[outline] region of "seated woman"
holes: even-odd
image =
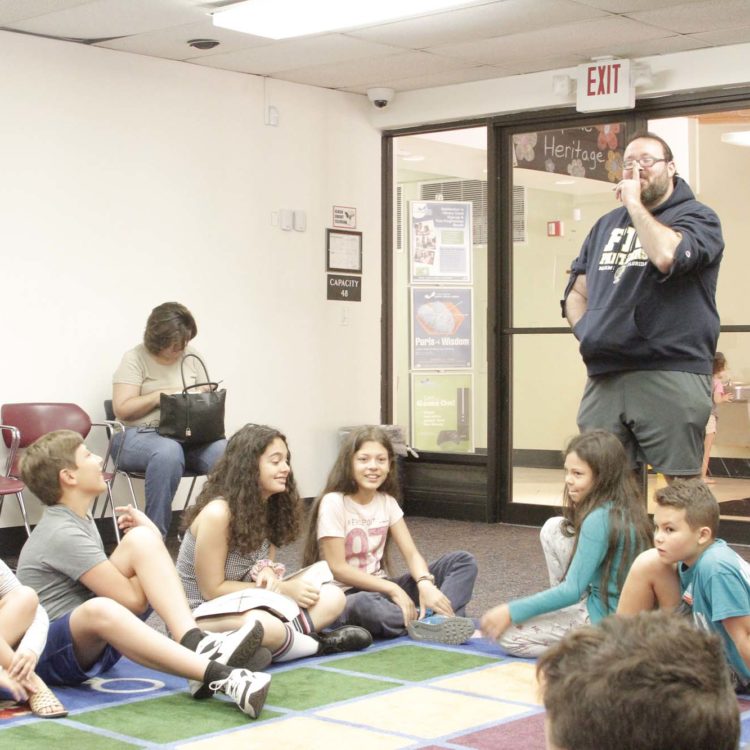
[[[186,511],[183,527],[185,532],[176,565],[197,623],[205,630],[218,631],[238,627],[250,618],[260,621],[264,629],[262,655],[254,668],[263,669],[271,661],[285,661],[306,656],[363,649],[373,640],[365,629],[349,626],[327,633],[319,632],[334,621],[344,609],[345,599],[341,590],[330,582],[330,570],[305,571],[284,581],[285,566],[275,561],[277,547],[297,539],[300,527],[301,503],[291,469],[286,437],[271,427],[247,424],[230,439],[225,453],[211,472],[194,506]]]
[[[207,474],[224,451],[227,441],[223,439],[207,443],[186,445],[158,434],[161,395],[182,392],[181,360],[185,354],[196,353],[188,344],[197,334],[197,324],[187,308],[177,302],[166,302],[154,308],[147,321],[143,343],[126,352],[113,377],[113,409],[116,417],[127,426],[124,437],[116,436],[113,449],[119,452],[119,467],[126,471],[145,472],[146,514],[166,537],[170,525],[173,499],[186,467],[199,474]],[[206,382],[206,377],[198,361],[191,357],[184,363],[186,385]]]
[[[67,712],[53,693],[35,672],[37,661],[44,649],[49,621],[45,610],[39,605],[36,593],[30,588],[22,585],[4,562],[0,561],[0,688],[10,693],[17,700],[28,700],[32,713],[42,718],[57,718],[66,716]]]

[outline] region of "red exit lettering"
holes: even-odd
[[[617,63],[610,65],[596,65],[587,67],[587,96],[592,97],[619,93],[619,75],[621,64]]]

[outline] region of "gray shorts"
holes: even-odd
[[[657,371],[639,370],[595,376],[588,379],[579,409],[577,420],[580,430],[605,429],[619,437],[634,463],[644,460],[657,471],[667,475],[682,476],[700,475],[703,460],[705,429],[712,408],[711,387],[711,376],[677,371]]]

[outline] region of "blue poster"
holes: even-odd
[[[412,287],[412,369],[466,369],[472,367],[472,290],[468,288]]]

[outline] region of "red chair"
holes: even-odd
[[[78,405],[70,403],[18,403],[3,405],[0,411],[0,420],[5,426],[3,436],[9,451],[5,481],[20,483],[20,489],[8,489],[5,494],[13,493],[17,496],[28,534],[30,531],[21,490],[25,487],[19,478],[19,464],[23,449],[45,434],[60,429],[68,429],[79,433],[86,440],[93,426],[106,428],[107,438],[107,446],[102,468],[106,469],[111,455],[111,442],[116,426],[109,422],[92,423],[87,413]],[[114,471],[105,471],[102,474],[107,487],[107,503],[111,509],[116,538],[121,539],[114,511],[112,486],[115,476]]]
[[[0,513],[1,513],[4,500],[6,495],[15,494],[21,511],[27,535],[31,534],[28,520],[22,492],[25,487],[24,483],[11,475],[11,471],[20,440],[20,436],[19,432],[15,427],[8,425],[0,425],[0,430],[9,449],[5,469],[2,476],[0,476]]]

